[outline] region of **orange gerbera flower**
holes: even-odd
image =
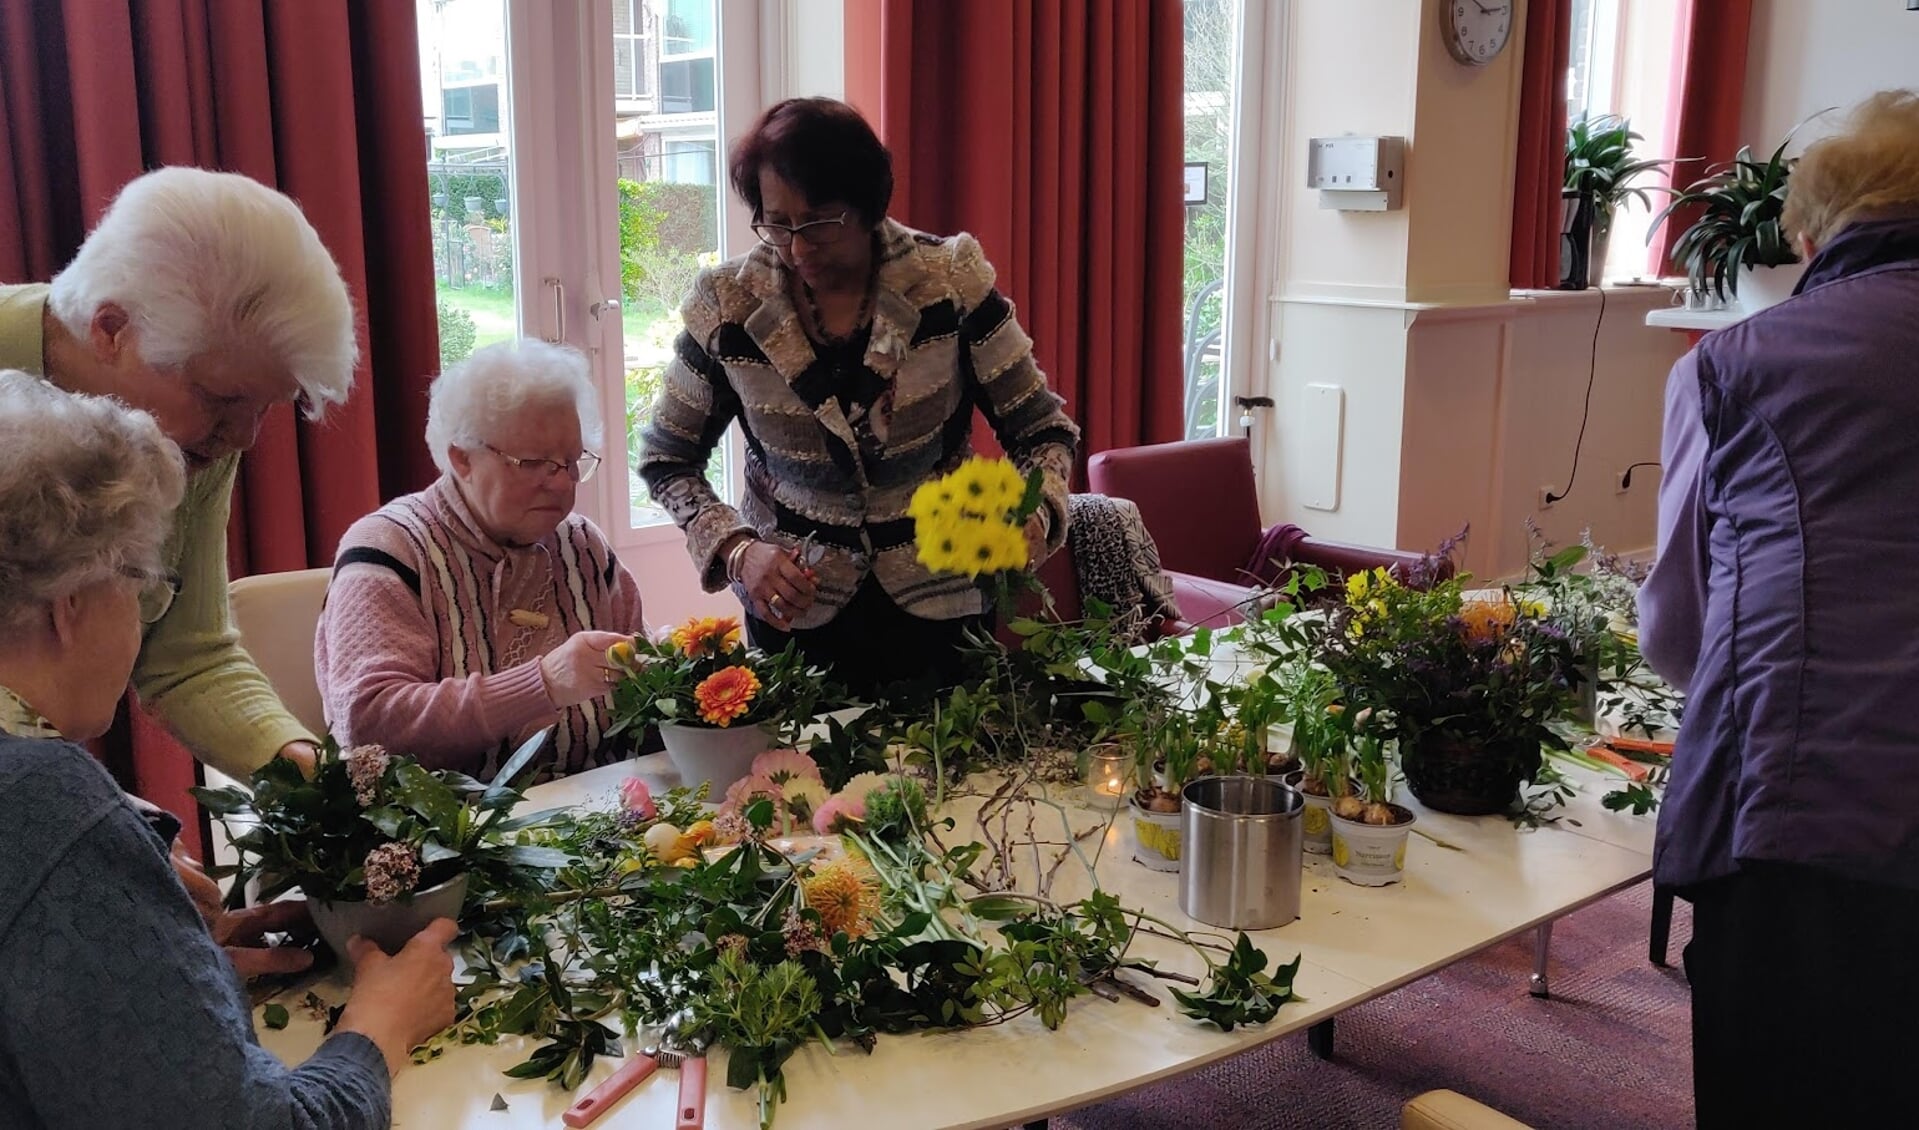
[[[701,682],[694,690],[694,696],[701,718],[712,725],[725,727],[747,712],[761,687],[760,681],[750,669],[743,666],[728,666],[714,673]]]
[[[704,655],[722,655],[738,648],[741,635],[740,621],[733,617],[694,617],[672,630],[670,637],[672,644],[688,658],[698,658]]]

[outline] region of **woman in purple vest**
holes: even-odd
[[[1919,1010],[1919,449],[1919,93],[1882,92],[1858,106],[1844,130],[1811,146],[1792,174],[1784,221],[1809,265],[1794,298],[1708,336],[1673,368],[1666,396],[1658,564],[1639,597],[1644,652],[1657,670],[1690,694],[1655,850],[1655,879],[1693,902],[1694,935],[1684,957],[1693,992],[1695,1087],[1699,1125],[1884,1125],[1905,1105],[1911,1019]]]

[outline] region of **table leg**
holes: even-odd
[[[1671,890],[1655,884],[1653,891],[1652,914],[1649,947],[1649,959],[1652,964],[1662,967],[1667,966],[1667,954],[1674,898]]]
[[[1530,979],[1529,991],[1532,996],[1543,999],[1549,997],[1548,966],[1550,942],[1553,922],[1549,920],[1537,926],[1535,938],[1534,970]]]
[[[1322,1059],[1331,1059],[1334,1049],[1335,1025],[1334,1019],[1328,1019],[1309,1027],[1307,1034],[1309,1049],[1314,1055]]]

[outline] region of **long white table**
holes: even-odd
[[[1159,1008],[1089,997],[1075,1003],[1061,1028],[1049,1033],[1032,1015],[993,1029],[880,1038],[874,1053],[809,1045],[787,1063],[788,1100],[777,1116],[781,1130],[858,1127],[1002,1127],[1045,1118],[1198,1069],[1209,1063],[1324,1022],[1341,1012],[1644,879],[1649,873],[1653,820],[1604,812],[1598,802],[1606,785],[1595,775],[1573,771],[1583,790],[1558,824],[1523,832],[1501,817],[1466,818],[1430,813],[1409,800],[1420,818],[1408,847],[1405,882],[1384,888],[1359,888],[1336,878],[1329,859],[1308,855],[1299,921],[1252,937],[1276,963],[1303,958],[1294,986],[1299,997],[1266,1026],[1222,1033],[1181,1018],[1163,987],[1150,989],[1165,1002]],[[561,1126],[560,1115],[575,1098],[540,1080],[521,1082],[501,1075],[535,1046],[519,1037],[496,1046],[452,1049],[434,1063],[410,1068],[395,1081],[395,1125],[404,1128],[476,1127],[504,1129]],[[1177,905],[1176,878],[1133,863],[1131,823],[1123,814],[1106,833],[1098,870],[1101,886],[1129,905],[1187,925]],[[620,780],[637,775],[658,791],[678,783],[662,754],[538,786],[528,796],[535,806],[614,804]],[[649,1080],[595,1125],[602,1128],[671,1126],[676,1083],[670,1078]],[[722,1064],[714,1064],[706,1123],[715,1130],[750,1130],[758,1125],[753,1094],[724,1088]],[[295,1019],[284,1031],[260,1030],[263,1044],[289,1062],[298,1062],[319,1045],[321,1026],[287,1001]],[[1148,937],[1134,951],[1169,969],[1199,975],[1202,964],[1189,950]],[[1078,898],[1087,886],[1082,870],[1068,862],[1053,894],[1063,900]],[[1075,828],[1094,826],[1105,816],[1090,809],[1073,810]],[[596,1064],[580,1095],[618,1067],[617,1061]],[[319,986],[322,995],[341,1000],[346,989],[336,980]],[[509,1109],[490,1110],[497,1093]]]

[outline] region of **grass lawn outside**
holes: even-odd
[[[476,329],[475,348],[514,339],[517,328],[517,314],[514,294],[504,290],[482,287],[452,288],[441,282],[437,292],[439,300],[451,307],[463,310],[472,317]],[[634,309],[621,308],[625,351],[631,360],[636,344],[644,340],[651,327],[663,314],[650,303],[638,303]]]

